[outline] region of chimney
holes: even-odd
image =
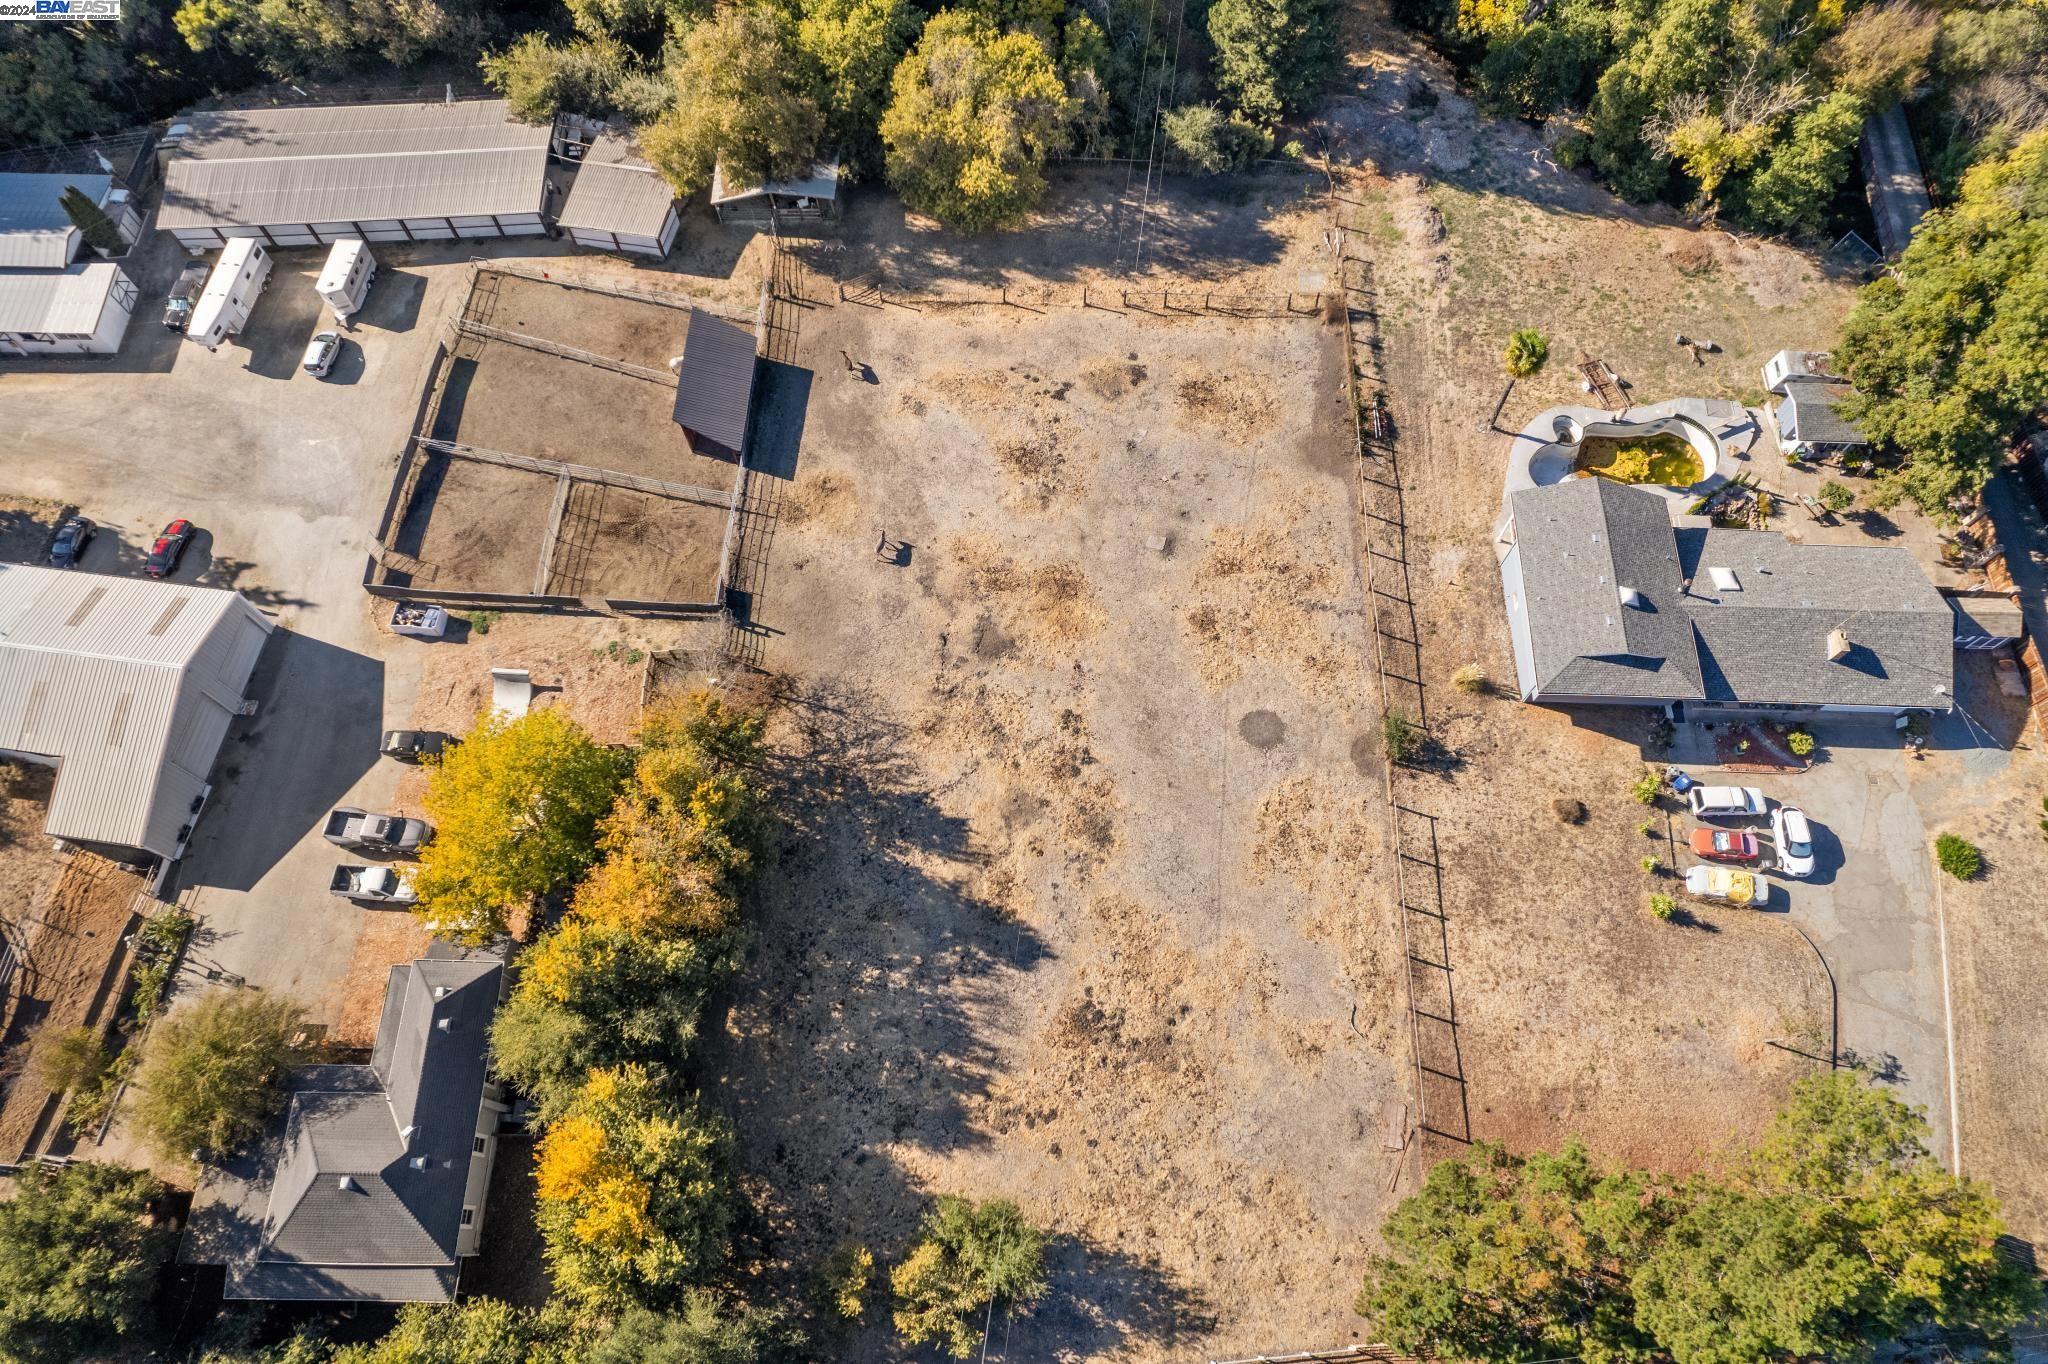
[[[1839,662],[1848,655],[1852,646],[1844,629],[1836,628],[1830,631],[1827,637],[1827,657],[1829,662]]]

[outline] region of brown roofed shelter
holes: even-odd
[[[690,310],[673,415],[699,453],[728,456],[737,459],[743,455],[756,370],[756,339],[750,331],[697,309]]]

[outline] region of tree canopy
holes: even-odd
[[[1848,1071],[1802,1081],[1761,1142],[1719,1171],[1678,1182],[1594,1160],[1580,1144],[1524,1156],[1487,1143],[1432,1169],[1420,1193],[1402,1203],[1383,1229],[1388,1252],[1371,1260],[1356,1306],[1380,1337],[1400,1349],[1462,1359],[1526,1361],[1572,1355],[1594,1362],[1668,1357],[1680,1364],[1747,1364],[1758,1359],[1869,1359],[1878,1346],[1927,1326],[1999,1336],[2038,1308],[2039,1285],[1993,1252],[2002,1228],[1993,1198],[1980,1183],[1946,1174],[1927,1153],[1925,1121],[1889,1092]]]
[[[1258,125],[1269,126],[1287,114],[1301,111],[1335,72],[1341,56],[1337,38],[1335,0],[1215,0],[1208,10],[1208,31],[1215,50],[1215,83],[1241,116]]]
[[[1888,498],[1909,497],[1925,510],[1944,512],[1949,499],[1974,493],[1996,467],[2007,439],[2048,403],[2048,130],[2028,136],[2006,155],[1979,165],[1966,174],[1957,203],[1924,218],[1896,271],[1866,286],[1833,354],[1857,390],[1843,408],[1869,438],[1906,456],[1906,466],[1887,475],[1883,492]]]
[[[590,1331],[579,1326],[574,1312],[556,1305],[538,1311],[488,1297],[474,1297],[453,1305],[408,1304],[399,1310],[395,1326],[376,1342],[344,1347],[332,1355],[332,1364],[542,1364],[582,1364]]]
[[[572,883],[597,857],[597,824],[610,808],[622,777],[622,764],[562,711],[548,707],[511,719],[486,713],[463,743],[450,749],[431,774],[423,807],[438,833],[421,851],[416,879],[417,911],[440,934],[468,943],[485,943],[504,931],[510,910]]]
[[[211,1158],[234,1152],[259,1136],[283,1102],[285,1073],[302,1057],[295,1040],[303,1027],[303,1011],[289,999],[253,991],[216,990],[167,1016],[150,1031],[136,1079],[140,1092],[133,1111],[134,1123],[155,1149],[168,1159]]]
[[[673,69],[676,98],[668,111],[643,132],[642,145],[649,160],[683,196],[709,186],[714,168],[722,165],[727,183],[744,187],[801,176],[812,166],[825,121],[800,68],[787,19],[764,0],[722,7],[715,16],[690,28]]]
[[[1043,1294],[1048,1284],[1045,1263],[1046,1234],[1028,1223],[1015,1203],[998,1199],[976,1204],[960,1197],[944,1196],[924,1219],[914,1247],[890,1274],[895,1300],[894,1321],[901,1338],[911,1345],[936,1341],[954,1358],[967,1359],[981,1342],[983,1314],[992,1304],[1026,1306]]]
[[[1044,192],[1043,162],[1067,149],[1075,104],[1056,70],[1043,37],[1027,31],[1002,32],[979,13],[949,9],[928,21],[918,42],[893,73],[891,102],[880,123],[888,176],[910,207],[956,226],[974,230],[1018,225]]]
[[[173,1231],[153,1219],[150,1204],[166,1190],[150,1173],[116,1165],[82,1161],[55,1171],[30,1161],[17,1174],[14,1197],[0,1201],[0,1357],[21,1364],[64,1364],[113,1347],[143,1325],[158,1271],[173,1247]]]

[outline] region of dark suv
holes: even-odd
[[[195,304],[202,292],[211,271],[211,265],[205,260],[193,260],[186,264],[171,289],[162,318],[163,326],[180,334],[186,330]]]

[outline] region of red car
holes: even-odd
[[[144,571],[149,577],[166,578],[174,571],[194,532],[191,521],[179,517],[167,524],[153,544],[144,565]]]
[[[1694,829],[1689,837],[1692,853],[1703,859],[1734,863],[1753,863],[1759,860],[1760,852],[1757,838],[1752,834],[1744,831],[1702,827]]]

